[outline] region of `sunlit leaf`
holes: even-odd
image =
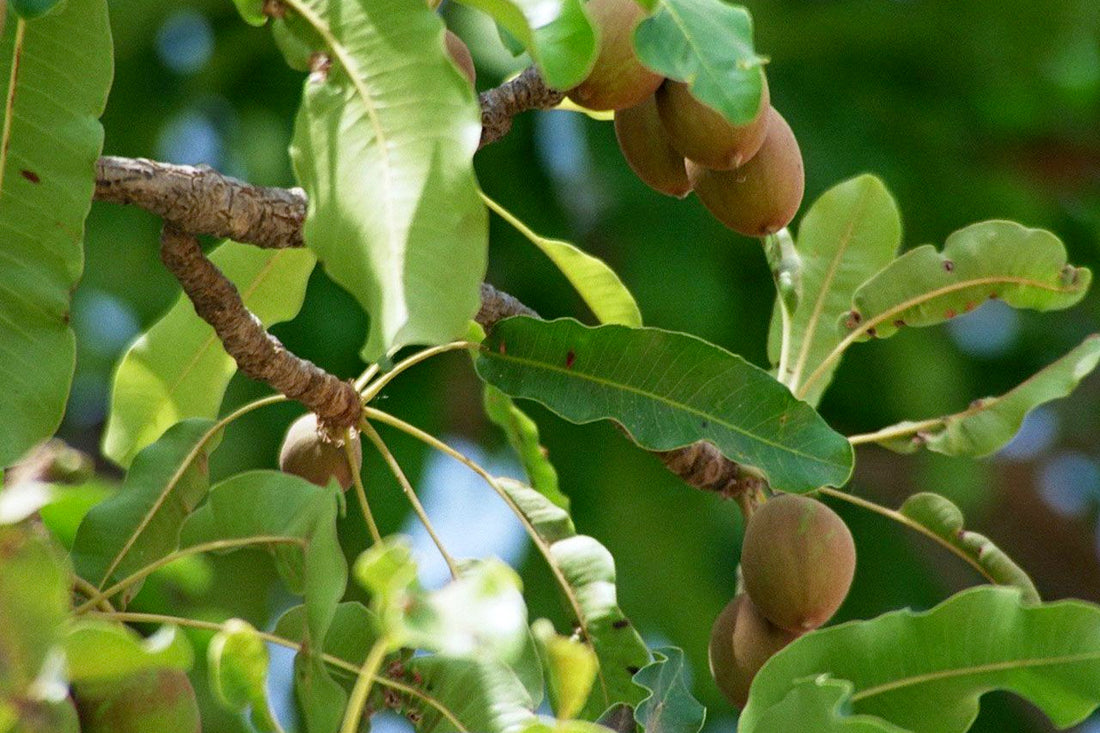
[[[585,423],[606,419],[620,423],[639,445],[650,450],[672,450],[704,439],[715,444],[728,459],[759,469],[778,490],[800,492],[845,483],[852,469],[852,452],[847,440],[831,429],[812,408],[796,399],[767,373],[735,355],[691,335],[649,328],[633,329],[620,326],[585,327],[573,320],[542,321],[518,316],[498,323],[483,343],[476,369],[482,378],[512,396],[534,399],[572,422]]]
[[[237,369],[235,361],[225,351],[212,327],[197,316],[189,299],[181,294],[171,309],[130,347],[115,370],[107,427],[103,439],[103,453],[121,466],[129,466],[137,452],[158,438],[171,424],[192,417],[217,418],[226,388]],[[300,249],[264,250],[227,241],[211,253],[211,261],[237,286],[244,303],[265,327],[291,319],[299,312],[305,296],[306,283],[316,261],[310,250]]]
[[[1100,703],[1100,607],[1078,601],[1062,601],[1038,605],[1024,603],[1017,589],[984,585],[958,594],[927,612],[895,611],[868,621],[855,621],[805,634],[770,659],[752,683],[749,701],[739,721],[739,732],[790,731],[782,725],[798,719],[802,730],[907,730],[916,733],[960,733],[970,727],[978,713],[979,697],[990,690],[1007,690],[1028,699],[1062,729],[1084,721]],[[878,717],[897,728],[862,723],[851,728],[821,715],[842,718],[853,715]],[[815,685],[826,689],[817,691],[807,682],[823,677],[840,682]],[[772,714],[773,705],[786,708],[782,716]]]
[[[106,0],[69,0],[61,9],[32,21],[24,18],[43,14],[57,4],[52,0],[23,0],[9,4],[21,17],[9,17],[0,34],[0,77],[4,84],[0,149],[0,330],[0,381],[6,388],[0,403],[0,468],[11,464],[35,444],[55,432],[62,418],[75,366],[75,337],[69,325],[70,298],[83,269],[83,224],[90,208],[95,179],[95,162],[102,148],[103,130],[98,120],[104,108],[113,73],[112,46]]]
[[[303,238],[323,262],[328,275],[354,295],[370,316],[370,333],[362,356],[371,361],[399,345],[444,343],[462,334],[479,306],[479,287],[485,271],[487,254],[487,212],[480,201],[471,161],[481,132],[480,110],[474,94],[445,52],[441,18],[420,0],[379,0],[368,5],[356,0],[283,0],[288,9],[299,15],[323,42],[315,69],[307,79],[290,152],[298,179],[308,195],[309,207]]]
[[[119,623],[105,620],[80,618],[73,621],[66,631],[61,645],[66,654],[69,679],[75,683],[101,683],[120,679],[141,671],[165,668],[188,670],[193,662],[193,653],[190,643],[177,627],[165,626],[149,637],[143,638],[135,631]]]
[[[532,631],[537,642],[544,662],[552,707],[557,718],[563,720],[573,719],[587,702],[598,672],[599,662],[593,648],[576,638],[563,636],[556,633],[551,622],[546,619],[539,619],[532,626]]]
[[[269,657],[265,643],[254,627],[240,619],[228,620],[210,642],[207,651],[210,685],[216,699],[230,711],[239,712],[251,709],[250,719],[254,727],[262,733],[272,733],[280,730],[271,710],[267,695],[267,684]]]
[[[640,702],[635,712],[636,718],[646,733],[699,733],[705,720],[706,710],[691,694],[690,680],[687,676],[683,651],[673,646],[653,650],[655,660],[636,674],[633,681],[650,691],[650,695]]]
[[[264,0],[233,0],[242,18],[251,25],[256,26],[261,26],[265,24],[267,17],[263,12]]]
[[[408,664],[409,671],[418,679],[417,688],[427,691],[436,702],[458,720],[467,731],[482,733],[513,733],[534,720],[534,704],[523,685],[513,672],[501,664],[488,660],[430,655],[412,658]],[[411,711],[417,722],[415,728],[418,733],[450,733],[459,729],[440,710],[413,696],[403,695],[403,711],[407,716]]]

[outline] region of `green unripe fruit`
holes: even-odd
[[[768,659],[800,635],[777,627],[771,623],[763,616],[746,595],[740,594],[729,602],[719,614],[712,627],[708,651],[709,667],[716,684],[728,700],[737,707],[742,707],[746,704],[752,680]]]
[[[708,168],[722,170],[734,169],[749,161],[761,149],[768,131],[768,114],[770,99],[767,82],[762,70],[763,90],[757,114],[750,122],[739,126],[732,125],[719,113],[693,96],[687,84],[669,81],[662,85],[656,96],[659,114],[671,144],[682,156]]]
[[[184,672],[173,669],[159,669],[139,672],[117,681],[74,686],[74,696],[79,713],[82,733],[199,733],[202,727],[194,690]]]
[[[772,107],[768,114],[768,130],[763,145],[753,158],[738,168],[727,171],[712,170],[688,160],[686,165],[689,180],[704,206],[727,227],[746,236],[763,237],[778,231],[790,224],[803,198],[805,180],[802,156],[796,139],[788,124]]]
[[[18,717],[9,733],[82,733],[76,709],[71,699],[67,698],[58,703],[16,700],[11,701]]]
[[[801,632],[817,628],[831,618],[845,598],[853,580],[856,560],[855,546],[851,533],[838,515],[819,501],[801,495],[785,494],[768,500],[752,514],[746,528],[741,560],[745,589],[761,613],[777,626],[792,631]]]
[[[692,189],[688,180],[683,157],[670,144],[657,112],[657,104],[654,96],[649,96],[637,106],[615,111],[614,126],[619,146],[628,164],[641,180],[656,191],[683,199]]]
[[[320,486],[327,486],[331,478],[335,478],[343,490],[347,490],[353,482],[353,475],[343,445],[331,440],[318,429],[317,418],[314,413],[308,413],[291,424],[282,445],[279,460],[280,469],[284,472],[296,475]],[[360,438],[357,432],[353,432],[351,439],[357,474],[361,467],[362,453]]]
[[[469,49],[463,41],[455,34],[449,30],[445,30],[445,44],[447,52],[461,72],[469,81],[472,86],[476,81],[476,69]]]
[[[568,91],[567,95],[574,103],[593,110],[616,110],[635,106],[654,93],[663,80],[662,76],[643,66],[635,54],[632,37],[634,30],[647,13],[633,0],[590,0],[585,6],[600,39],[598,55],[588,76],[580,85]]]

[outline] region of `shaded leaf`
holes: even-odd
[[[573,719],[583,707],[589,696],[598,671],[599,663],[593,648],[576,638],[563,636],[556,633],[551,622],[546,619],[539,619],[531,627],[544,662],[551,703],[555,716],[560,720]]]
[[[978,533],[964,529],[964,518],[960,509],[943,496],[932,493],[918,493],[908,498],[899,509],[900,513],[928,529],[969,556],[998,584],[1013,586],[1020,590],[1022,600],[1026,603],[1036,603],[1041,600],[1036,588],[1026,572],[988,538]]]
[[[875,716],[895,726],[918,733],[953,733],[967,730],[977,715],[980,695],[993,690],[1008,690],[1024,697],[1046,713],[1057,727],[1065,728],[1085,720],[1100,703],[1100,607],[1075,600],[1037,605],[1023,603],[1018,589],[984,586],[963,591],[927,612],[895,611],[868,621],[855,621],[803,635],[770,659],[756,676],[738,728],[745,733],[786,730],[770,722],[769,712],[774,705],[787,705],[786,720],[799,719],[803,730],[848,730],[808,716],[826,709],[830,714]],[[822,705],[822,692],[806,689],[804,680],[824,675],[851,685],[847,688],[828,685],[828,700],[839,699],[839,704]],[[799,684],[805,693],[800,701],[787,699]],[[863,726],[856,730],[877,730]]]
[[[240,619],[229,619],[210,642],[207,651],[210,685],[216,699],[230,711],[239,712],[251,709],[250,719],[254,728],[263,733],[270,733],[281,730],[270,708],[266,687],[268,674],[269,654],[264,642],[254,627]]]
[[[802,493],[826,485],[843,486],[852,470],[852,450],[847,440],[831,429],[811,407],[795,399],[786,388],[762,370],[735,355],[691,335],[649,328],[633,329],[613,325],[589,328],[571,320],[542,321],[518,316],[498,323],[483,343],[476,369],[482,378],[512,396],[536,400],[571,422],[586,423],[608,418],[622,425],[638,445],[650,450],[672,450],[704,439],[715,444],[728,459],[760,469],[776,489]]]
[[[113,73],[112,46],[106,0],[69,0],[61,9],[34,21],[12,16],[0,32],[0,76],[6,85],[0,148],[0,282],[0,383],[5,384],[5,397],[0,402],[0,467],[10,465],[31,447],[56,431],[62,417],[75,365],[75,336],[69,325],[70,298],[83,269],[82,239],[85,219],[90,208],[95,178],[95,163],[102,148],[103,130],[98,120],[104,108]],[[41,15],[57,3],[52,0],[10,2],[15,12],[28,17]],[[58,63],[59,49],[65,49],[64,63]]]
[[[381,632],[379,620],[374,612],[358,602],[341,602],[337,606],[321,650],[358,667],[364,663],[370,650],[378,640]],[[301,643],[308,639],[305,608],[302,604],[288,609],[277,621],[273,632],[278,636]]]
[[[836,185],[816,200],[802,219],[799,227],[796,249],[801,258],[801,291],[799,303],[791,315],[789,351],[793,384],[814,370],[846,336],[839,324],[840,317],[851,309],[852,296],[858,287],[893,260],[901,241],[901,222],[896,203],[880,179],[870,175],[862,175]],[[772,318],[768,347],[770,360],[777,364],[780,355],[781,321],[777,305]],[[817,405],[836,367],[835,363],[803,398]]]
[[[227,386],[237,369],[235,361],[225,351],[212,327],[197,316],[189,299],[181,294],[170,310],[131,346],[119,363],[114,374],[110,411],[103,441],[103,453],[121,466],[129,466],[137,452],[158,438],[170,426],[185,418],[216,418]],[[227,241],[210,254],[211,261],[237,286],[243,301],[265,327],[294,318],[304,302],[307,281],[316,261],[312,253],[304,249],[265,250]]]
[[[12,8],[16,14],[26,19],[34,19],[39,18],[60,5],[65,0],[9,0]]]
[[[138,453],[118,493],[91,509],[78,528],[72,552],[77,574],[102,589],[113,579],[121,579],[177,550],[182,523],[206,495],[209,484],[208,457],[220,439],[220,431],[213,431],[214,421],[194,418],[170,427],[159,440]],[[135,583],[124,595],[131,599],[141,586]]]
[[[639,703],[634,716],[647,733],[699,733],[704,723],[707,710],[691,695],[690,682],[687,678],[683,651],[672,646],[653,650],[655,660],[633,676],[635,682],[651,692]]]
[[[141,671],[165,668],[172,668],[186,671],[191,667],[193,660],[192,648],[186,637],[175,626],[164,626],[148,638],[143,638],[135,631],[119,623],[99,619],[77,618],[67,629],[61,645],[66,654],[69,679],[75,683],[94,683],[111,682]]]
[[[719,112],[733,125],[743,125],[754,119],[759,111],[764,80],[763,59],[754,51],[752,18],[744,7],[727,4],[721,0],[659,0],[657,13],[643,21],[635,31],[634,40],[637,53],[643,64],[667,77],[688,83],[693,96]]]
[[[527,49],[547,84],[556,89],[569,89],[584,80],[594,61],[598,47],[596,35],[591,23],[583,11],[581,0],[459,0],[465,5],[479,9],[491,16],[514,42]]]
[[[1015,436],[1028,413],[1040,405],[1069,395],[1086,376],[1094,370],[1100,358],[1100,335],[1092,335],[1067,354],[1003,395],[976,400],[964,411],[932,420],[917,422],[902,422],[872,434],[883,436],[877,443],[898,452],[911,453],[922,447],[948,455],[985,456],[999,450]]]
[[[290,152],[298,179],[308,195],[309,207],[303,235],[334,280],[352,293],[370,316],[370,333],[362,355],[370,362],[398,345],[444,343],[462,334],[480,305],[479,290],[487,259],[487,214],[479,199],[471,161],[481,136],[480,110],[473,92],[444,51],[443,22],[426,4],[412,0],[379,0],[368,6],[357,0],[285,0],[284,4],[299,15],[325,43],[320,50],[331,65],[308,76]]]
[[[504,431],[509,443],[520,459],[530,484],[557,506],[569,510],[569,498],[560,490],[557,472],[547,456],[545,447],[541,443],[538,425],[505,394],[487,382],[483,387],[483,404],[487,417]]]

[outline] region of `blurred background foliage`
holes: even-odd
[[[750,0],[759,50],[768,56],[772,97],[799,137],[807,167],[807,203],[844,178],[869,170],[884,178],[903,210],[906,246],[942,241],[949,232],[977,220],[1007,217],[1063,236],[1075,264],[1100,266],[1100,4],[1093,0]],[[475,162],[482,187],[542,234],[568,239],[610,262],[636,295],[648,325],[693,332],[763,365],[773,292],[759,244],[724,230],[693,200],[664,199],[643,186],[620,159],[611,126],[566,111],[523,115],[505,140],[479,153]],[[258,184],[293,185],[286,150],[303,78],[284,64],[267,31],[243,25],[228,0],[111,0],[118,70],[106,117],[106,153],[208,165]],[[706,641],[712,619],[733,593],[741,526],[733,504],[688,488],[608,426],[573,427],[531,405],[573,506],[577,527],[608,545],[618,562],[620,603],[649,641],[683,646],[694,670],[696,695],[710,708],[708,731],[733,731],[735,718],[706,671]],[[1032,572],[1043,597],[1100,600],[1097,518],[1100,499],[1100,375],[1093,375],[1072,398],[1039,409],[1004,451],[980,463],[927,454],[901,458],[875,448],[861,449],[853,491],[893,506],[918,489],[942,492],[965,508],[971,528],[987,533]],[[886,342],[859,345],[851,351],[821,411],[846,434],[961,409],[972,399],[1008,389],[1100,328],[1100,294],[1092,294],[1081,307],[1044,317],[989,304],[943,328],[908,331]],[[80,348],[76,381],[61,437],[94,453],[100,440],[114,362],[129,342],[170,306],[179,291],[157,258],[157,221],[144,212],[97,203],[88,225],[86,272],[73,307]],[[542,568],[507,515],[469,474],[396,434],[386,433],[457,555],[496,553],[523,568],[533,615],[570,623]],[[858,539],[859,565],[854,590],[836,620],[872,616],[898,606],[926,607],[976,579],[944,553],[874,516],[840,507]],[[134,608],[222,619],[235,614],[265,628],[292,602],[260,552],[175,565],[146,585]],[[464,355],[450,355],[415,370],[385,392],[381,406],[464,447],[502,472],[516,471],[501,437],[480,412],[480,388]],[[301,316],[274,331],[291,348],[344,377],[357,375],[366,319],[351,299],[317,271]],[[550,263],[506,224],[493,219],[489,280],[549,316],[591,317]],[[215,477],[250,467],[273,467],[281,434],[298,409],[284,404],[252,413],[233,427],[212,462]],[[501,49],[494,28],[475,12],[445,3],[446,20],[473,48],[482,90],[525,65]],[[412,531],[406,503],[377,458],[367,455],[366,482],[384,531]],[[1039,715],[1010,696],[988,696],[976,731],[1045,731]],[[349,558],[366,544],[357,512],[350,512],[343,529]],[[243,730],[241,722],[214,710],[207,699],[207,731]],[[237,377],[226,407],[263,394],[260,386]],[[426,576],[437,577],[437,560],[425,549]],[[283,663],[273,679],[284,685],[290,672]]]

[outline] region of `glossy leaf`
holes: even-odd
[[[555,716],[560,720],[573,719],[583,707],[588,699],[598,672],[599,662],[593,649],[579,639],[560,635],[556,633],[551,622],[546,619],[539,619],[532,626],[532,631],[537,641],[546,672],[546,679]]]
[[[544,556],[553,566],[561,588],[580,629],[580,634],[590,645],[600,662],[596,682],[579,718],[594,719],[615,702],[635,704],[643,697],[643,691],[631,680],[632,674],[650,662],[650,655],[643,641],[617,604],[615,564],[610,552],[592,537],[577,534],[568,513],[531,488],[511,479],[499,478],[497,482],[531,525],[545,547]]]
[[[91,509],[78,528],[72,554],[77,574],[102,589],[112,580],[120,579],[177,550],[181,525],[206,495],[209,485],[208,458],[220,439],[220,431],[213,431],[214,421],[195,418],[172,426],[157,442],[138,453],[118,493]],[[128,599],[135,595],[141,584],[135,584],[123,596]]]
[[[504,431],[509,443],[519,458],[531,485],[556,505],[567,511],[569,507],[569,498],[560,490],[557,472],[548,457],[546,448],[542,444],[537,423],[518,407],[512,399],[490,384],[483,384],[483,403],[486,415],[490,420]]]
[[[216,418],[226,389],[238,366],[225,351],[211,326],[197,316],[189,299],[181,294],[171,309],[130,347],[115,370],[110,411],[103,441],[103,453],[121,466],[129,466],[137,452],[158,438],[170,426],[185,418]],[[306,285],[316,259],[305,249],[264,250],[228,241],[212,252],[210,259],[236,285],[245,304],[265,327],[295,318],[304,300]]]
[[[633,329],[620,326],[589,328],[571,320],[541,321],[524,316],[500,321],[485,340],[476,366],[481,378],[514,397],[534,399],[573,423],[586,423],[607,418],[619,423],[642,448],[668,451],[703,439],[714,443],[728,459],[760,469],[777,490],[805,493],[825,485],[843,486],[852,470],[852,452],[847,440],[832,430],[812,408],[796,399],[770,375],[739,357],[691,335],[649,328]]]
[[[900,513],[928,529],[972,558],[995,583],[1012,586],[1020,590],[1022,600],[1027,603],[1038,603],[1041,599],[1028,574],[988,538],[978,533],[964,529],[964,518],[960,509],[943,496],[932,493],[918,493],[908,498],[899,509]]]
[[[83,224],[90,208],[95,178],[95,163],[102,148],[103,130],[98,120],[103,110],[113,74],[112,45],[106,0],[69,0],[61,9],[32,21],[11,16],[0,34],[0,77],[4,84],[3,123],[0,127],[0,285],[0,383],[5,384],[5,397],[0,402],[0,468],[11,464],[34,445],[55,432],[63,415],[75,364],[75,336],[69,325],[70,298],[83,270]],[[57,3],[23,1],[9,5],[25,17],[40,15]],[[59,49],[65,49],[64,63],[58,63]]]
[[[329,64],[308,76],[290,152],[298,179],[308,195],[309,207],[303,235],[334,280],[352,293],[370,316],[370,332],[362,355],[370,362],[399,345],[444,343],[462,334],[480,304],[479,290],[487,260],[487,214],[479,199],[471,161],[481,136],[480,110],[473,92],[444,51],[443,22],[425,3],[414,0],[379,0],[368,5],[356,0],[285,0],[284,5],[299,15],[321,39]]]
[[[489,15],[517,42],[527,49],[547,84],[556,89],[569,89],[583,81],[590,69],[597,52],[597,38],[591,23],[584,12],[581,0],[482,0],[459,0],[465,5],[480,9]]]
[[[635,712],[636,718],[646,733],[698,733],[702,728],[706,715],[706,709],[691,695],[691,684],[686,671],[683,651],[673,646],[654,650],[655,660],[633,676],[635,682],[650,691],[650,695],[640,702]]]
[[[61,643],[67,658],[68,678],[75,683],[95,683],[110,682],[141,671],[167,667],[187,671],[193,663],[193,653],[188,639],[174,626],[164,626],[151,636],[143,638],[135,631],[119,623],[97,619],[79,618],[70,624]]]
[[[727,4],[721,0],[660,0],[656,14],[643,21],[635,31],[634,40],[637,53],[643,64],[667,77],[688,83],[694,96],[720,113],[733,125],[743,125],[752,120],[759,112],[764,80],[763,59],[754,51],[752,19],[745,7]]]
[[[851,622],[805,634],[771,658],[756,676],[738,728],[745,733],[786,730],[777,726],[769,715],[773,705],[787,706],[786,720],[800,719],[805,730],[849,730],[812,716],[826,709],[830,714],[874,716],[913,733],[962,733],[974,722],[982,693],[1005,689],[1028,699],[1062,729],[1081,722],[1100,704],[1100,607],[1077,601],[1063,601],[1039,605],[1026,604],[1017,589],[984,586],[961,592],[927,612],[895,611],[871,620]],[[847,683],[850,687],[828,686],[828,697],[836,702],[830,706],[821,704],[822,693],[808,689],[805,680],[823,678]],[[790,700],[791,693],[802,686],[802,700]],[[877,730],[863,726],[855,730]]]
[[[899,423],[876,432],[883,437],[875,442],[898,452],[911,453],[922,447],[948,455],[986,456],[999,450],[1015,436],[1028,413],[1040,405],[1069,395],[1086,376],[1092,372],[1100,361],[1100,336],[1094,334],[1067,354],[1004,395],[976,400],[964,411],[928,421]]]
[[[61,637],[62,625],[70,612],[70,591],[69,570],[64,557],[48,540],[23,526],[0,526],[0,660],[0,700],[19,693],[39,674],[51,648]]]
[[[839,324],[841,316],[850,310],[852,297],[857,288],[894,259],[901,241],[901,220],[895,201],[882,182],[874,176],[862,175],[839,184],[823,194],[808,210],[799,226],[796,250],[801,259],[801,291],[798,305],[791,314],[789,354],[791,372],[783,377],[797,375],[794,383],[814,370],[846,336]],[[779,362],[781,341],[781,320],[777,305],[773,314],[768,346],[770,360]],[[814,385],[804,397],[810,404],[818,404],[835,368],[835,363]]]
[[[262,733],[273,733],[281,729],[271,710],[266,689],[268,673],[269,655],[265,643],[254,627],[240,619],[230,619],[210,642],[207,651],[210,685],[216,699],[230,711],[239,712],[251,709],[250,719],[254,728]]]

